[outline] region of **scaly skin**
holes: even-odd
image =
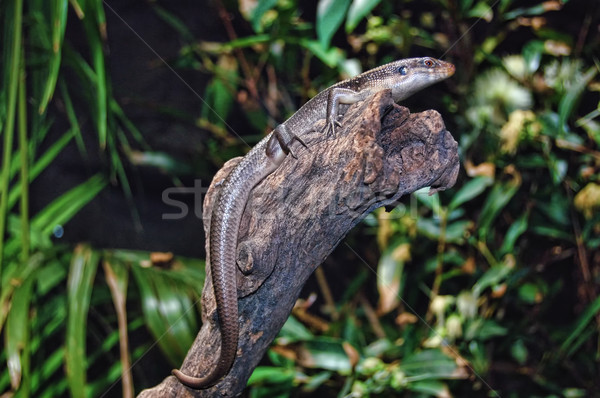
[[[317,94],[288,119],[262,140],[245,156],[226,178],[213,208],[210,223],[210,263],[221,333],[221,347],[220,356],[216,366],[210,373],[203,377],[188,376],[177,370],[173,370],[173,374],[186,386],[196,389],[203,389],[212,386],[228,373],[235,359],[239,334],[236,271],[236,253],[240,220],[250,193],[254,186],[278,168],[290,151],[289,145],[296,139],[302,143],[302,136],[309,132],[313,125],[320,119],[328,119],[325,130],[334,135],[340,104],[351,104],[364,99],[375,93],[390,88],[396,102],[406,98],[420,90],[453,75],[455,68],[452,64],[431,58],[412,58],[393,62],[365,72],[353,78],[340,82]]]

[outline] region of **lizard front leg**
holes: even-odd
[[[327,109],[326,124],[323,130],[324,133],[327,129],[327,136],[335,136],[335,127],[341,125],[337,118],[339,114],[339,104],[345,104],[350,105],[367,98],[371,94],[370,90],[355,91],[351,89],[335,87],[329,90],[327,101]]]

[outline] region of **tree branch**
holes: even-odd
[[[285,322],[306,280],[357,223],[378,207],[392,205],[402,196],[431,185],[431,192],[449,188],[455,183],[459,168],[457,144],[445,127],[441,116],[434,109],[411,115],[408,109],[394,103],[388,90],[349,107],[334,138],[320,133],[325,121],[316,122],[313,132],[302,136],[308,147],[294,146],[298,159],[289,156],[280,167],[253,189],[241,221],[238,243],[238,279],[240,332],[237,357],[229,374],[215,386],[206,390],[194,391],[187,389],[171,375],[156,387],[142,391],[139,397],[234,396],[242,392],[250,375]],[[220,345],[220,335],[211,280],[208,275],[203,294],[203,325],[182,366],[182,372],[191,375],[204,375],[215,365]],[[223,179],[240,159],[229,161],[216,175],[205,200],[204,217],[209,217],[218,186],[214,183]],[[206,237],[209,227],[205,222]]]

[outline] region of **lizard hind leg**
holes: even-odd
[[[276,140],[281,148],[285,154],[290,154],[296,159],[298,158],[290,146],[293,141],[296,140],[306,148],[308,149],[308,147],[304,141],[297,135],[291,132],[287,129],[285,125],[281,124],[274,129],[273,134],[270,140],[268,147],[269,148],[273,145],[272,141]],[[266,154],[269,155],[269,153]]]

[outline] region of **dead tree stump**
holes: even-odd
[[[182,386],[175,377],[169,376],[160,384],[141,393],[138,397],[199,397],[236,396],[242,392],[250,375],[285,322],[308,277],[327,257],[355,225],[376,208],[394,203],[402,196],[429,185],[433,192],[449,188],[455,183],[459,168],[457,144],[447,130],[439,113],[431,110],[412,115],[407,108],[394,104],[390,91],[384,91],[349,107],[334,138],[321,133],[325,120],[317,121],[312,132],[302,137],[309,149],[295,143],[296,160],[290,155],[278,169],[255,187],[251,194],[241,222],[238,243],[238,281],[240,333],[237,356],[229,374],[216,385],[206,390],[194,391]],[[207,274],[203,295],[203,325],[181,368],[188,375],[204,375],[215,365],[220,348],[220,334],[211,279]],[[230,160],[216,175],[205,200],[204,219],[208,220],[219,186],[214,182],[222,180],[241,158]],[[208,253],[208,223],[205,223]]]

